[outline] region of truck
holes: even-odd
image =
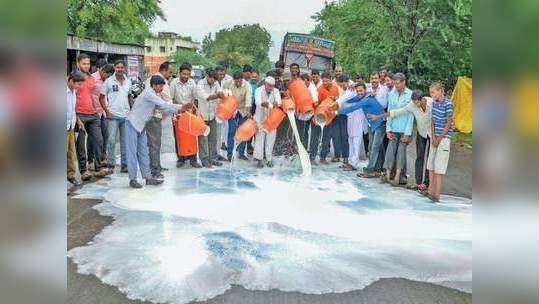
[[[285,63],[285,70],[289,69],[290,64],[297,63],[300,67],[301,73],[309,73],[314,69],[318,70],[322,72],[327,71],[332,71],[334,67],[335,45],[334,41],[322,38],[316,37],[310,34],[294,33],[287,32],[284,37],[279,58]]]

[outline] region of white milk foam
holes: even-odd
[[[157,303],[187,303],[191,301],[209,299],[223,293],[233,285],[240,285],[253,290],[275,289],[315,294],[348,291],[362,288],[381,278],[398,277],[441,284],[449,282],[472,282],[472,200],[447,196],[442,197],[443,203],[434,205],[417,193],[381,185],[376,180],[360,179],[331,165],[315,171],[311,177],[301,177],[293,166],[278,157],[275,168],[255,169],[252,163],[237,162],[233,168],[208,170],[176,169],[165,172],[165,184],[156,187],[146,186],[142,189],[129,189],[127,175],[118,173],[96,183],[84,186],[79,192],[78,198],[103,198],[103,202],[95,207],[101,214],[111,216],[116,220],[85,246],[72,249],[67,253],[78,266],[79,273],[96,275],[103,282],[117,287],[131,299],[147,300]],[[162,161],[165,167],[174,168],[175,154],[165,154]]]

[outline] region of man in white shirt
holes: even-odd
[[[224,89],[229,87],[233,81],[233,77],[227,74],[226,67],[219,64],[215,69],[217,73],[217,81],[220,87]],[[221,129],[220,132],[220,138],[218,143],[218,149],[227,150],[227,145],[226,147],[227,141],[228,127],[228,122],[219,123]],[[218,155],[218,161],[223,161],[227,160],[220,155]]]
[[[179,75],[170,82],[170,92],[174,104],[182,105],[182,111],[188,111],[192,113],[195,113],[196,91],[196,83],[191,77],[192,68],[190,64],[184,62],[179,69]],[[185,164],[186,158],[180,155],[178,148],[178,139],[179,135],[177,134],[173,123],[173,129],[176,153],[178,157],[176,166],[181,167]],[[196,168],[201,168],[196,159],[196,153],[194,157],[190,157],[189,160],[192,166]]]
[[[74,130],[76,123],[79,127],[79,129],[84,130],[84,126],[80,120],[78,120],[75,109],[76,103],[76,91],[84,81],[86,76],[82,73],[78,71],[74,71],[68,76],[67,85],[67,157],[67,180],[75,186],[80,185],[80,182],[76,180],[77,158],[75,144],[75,139]]]
[[[381,84],[380,83],[380,77],[378,73],[379,72],[375,72],[371,74],[370,79],[370,83],[367,87],[367,93],[371,96],[375,97],[375,98],[384,109],[387,109],[387,95],[388,91],[387,87]]]
[[[148,139],[148,143],[151,173],[154,178],[164,178],[161,172],[168,169],[161,167],[160,158],[162,130],[162,121],[163,113],[160,109],[156,109],[152,118],[147,123],[146,128]],[[167,61],[160,65],[159,70],[154,76],[159,76],[165,80],[165,84],[159,95],[163,100],[169,103],[172,103],[172,99],[170,93],[170,88],[168,81],[173,71],[173,65]],[[146,87],[150,87],[150,78],[146,83]]]
[[[312,83],[316,86],[314,87],[317,88],[321,85],[322,85],[322,81],[320,75],[320,71],[313,69],[311,72],[311,79]]]
[[[221,88],[217,80],[218,76],[216,70],[208,70],[205,77],[198,82],[196,90],[198,105],[198,112],[210,128],[210,132],[208,136],[198,136],[199,152],[199,157],[204,167],[208,168],[212,168],[212,166],[222,166],[222,163],[218,159],[217,143],[220,138],[220,124],[218,124],[215,118],[217,105],[224,96]]]
[[[116,161],[115,148],[116,150],[116,139],[119,132],[121,160],[121,172],[127,173],[127,163],[125,141],[125,120],[133,102],[129,92],[132,85],[131,80],[125,76],[125,65],[122,60],[114,62],[114,74],[110,77],[106,79],[102,86],[99,99],[100,103],[106,114],[108,130],[107,149],[107,161],[109,168],[114,169]]]
[[[263,85],[256,89],[255,94],[256,112],[255,110],[254,119],[258,126],[258,130],[255,136],[255,148],[253,156],[257,161],[257,167],[262,169],[264,166],[263,160],[265,155],[268,167],[273,167],[272,159],[273,149],[275,142],[276,134],[277,130],[267,133],[261,128],[273,107],[280,106],[281,104],[281,99],[279,90],[275,88],[275,79],[269,75],[265,80]]]

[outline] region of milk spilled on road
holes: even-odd
[[[295,137],[298,152],[302,168],[303,173],[301,174],[304,176],[310,176],[312,173],[312,169],[308,153],[307,152],[301,141],[297,128],[295,120],[294,111],[288,111],[287,114],[291,126]]]

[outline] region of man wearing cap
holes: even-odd
[[[275,142],[276,134],[276,130],[269,132],[262,130],[262,126],[264,122],[273,108],[281,105],[281,98],[279,90],[275,88],[275,78],[269,76],[264,79],[264,84],[256,90],[255,95],[256,111],[254,115],[254,119],[258,126],[258,130],[255,136],[255,146],[254,157],[257,161],[257,167],[261,169],[264,165],[263,161],[265,156],[268,167],[273,167],[272,159],[273,149]]]
[[[148,142],[146,127],[147,123],[152,117],[156,109],[161,110],[163,115],[177,113],[181,110],[182,106],[177,104],[168,103],[158,95],[162,92],[166,82],[164,78],[160,76],[155,75],[150,78],[150,86],[143,91],[135,101],[131,110],[127,115],[126,122],[126,148],[127,164],[130,183],[128,184],[133,188],[139,188],[143,187],[137,182],[137,162],[139,166],[142,176],[146,181],[146,185],[158,185],[164,181],[156,178],[151,174],[150,164]]]

